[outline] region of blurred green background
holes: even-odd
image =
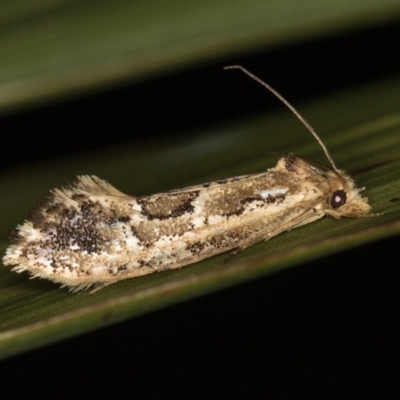
[[[334,221],[328,218],[284,234],[239,254],[227,263],[223,255],[192,266],[115,284],[93,295],[86,293],[72,294],[47,281],[32,280],[1,267],[0,276],[0,366],[6,391],[23,397],[27,387],[39,395],[58,390],[71,397],[86,390],[92,395],[158,397],[171,394],[183,398],[230,396],[293,398],[300,392],[310,398],[326,394],[375,393],[384,386],[389,394],[397,389],[392,377],[398,367],[398,242],[400,207],[399,194],[400,105],[399,1],[191,1],[18,1],[0,3],[0,120],[3,143],[0,176],[2,249],[7,248],[6,233],[26,218],[31,207],[52,188],[61,186],[79,174],[94,174],[109,181],[119,189],[133,195],[148,194],[235,175],[261,171],[274,165],[279,155],[289,151],[325,164],[324,154],[304,128],[274,97],[238,71],[223,71],[223,65],[241,64],[268,82],[294,104],[319,133],[340,168],[353,175],[375,210],[385,215],[371,219]],[[16,375],[26,384],[17,384]]]

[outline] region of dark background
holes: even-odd
[[[69,397],[196,398],[399,398],[399,256],[396,248],[399,238],[395,237],[326,258],[264,278],[146,315],[135,319],[0,362],[1,393],[20,398],[30,393],[36,397]],[[44,105],[0,118],[0,128],[8,149],[3,148],[0,169],[8,168],[70,153],[121,143],[133,142],[146,146],[157,140],[178,140],[187,130],[246,115],[257,114],[282,105],[234,71],[222,72],[222,65],[241,64],[270,83],[295,104],[318,95],[381,79],[400,72],[400,24],[391,24],[295,44],[253,54],[158,77],[147,81]]]
[[[238,71],[222,71],[225,65],[240,64],[268,82],[295,105],[310,98],[338,91],[400,73],[400,23],[330,37],[323,36],[317,41],[297,43],[254,53],[240,58],[236,56],[216,63],[163,75],[144,82],[129,84],[125,82],[118,87],[107,91],[99,91],[62,101],[53,100],[51,104],[41,105],[0,119],[1,136],[8,146],[1,151],[0,168],[29,163],[70,153],[96,148],[104,148],[108,145],[128,142],[149,145],[155,140],[173,138],[179,140],[179,132],[187,136],[187,130],[214,124],[237,117],[239,121],[244,115],[261,114],[272,108],[282,110],[284,106],[263,88]]]

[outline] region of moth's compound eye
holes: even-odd
[[[331,201],[331,205],[334,209],[338,208],[344,204],[346,203],[347,197],[346,192],[343,190],[337,190],[332,193]]]

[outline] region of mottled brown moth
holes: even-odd
[[[231,66],[241,70],[273,93],[290,108],[312,133],[323,149],[331,165],[331,169],[306,161],[292,154],[284,155],[274,167],[264,172],[240,176],[148,196],[136,197],[125,195],[105,181],[93,176],[79,176],[75,182],[68,187],[52,190],[42,204],[34,209],[29,219],[19,226],[3,259],[4,265],[14,265],[13,271],[20,272],[27,271],[33,277],[45,278],[61,284],[74,292],[92,287],[96,290],[121,280],[188,265],[223,252],[241,250],[279,234],[329,215],[338,219],[343,216],[353,218],[371,216],[367,198],[360,196],[361,189],[356,188],[353,180],[343,171],[337,168],[325,146],[308,122],[278,93],[264,82],[240,66]]]

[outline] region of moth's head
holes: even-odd
[[[371,208],[366,197],[362,197],[360,193],[364,188],[356,188],[353,180],[342,171],[336,171],[338,172],[330,171],[329,183],[330,189],[326,201],[326,207],[325,211],[329,214],[337,218],[343,216],[351,218],[358,218],[366,216],[370,213]]]
[[[354,181],[343,171],[336,169],[331,169],[319,164],[305,160],[292,154],[286,154],[278,163],[277,168],[282,169],[291,174],[294,174],[297,178],[306,182],[311,182],[321,190],[321,195],[326,196],[324,201],[321,206],[325,213],[337,218],[343,217],[356,218],[375,215],[370,213],[371,208],[366,197],[362,197],[360,193],[364,188],[358,189],[355,185]]]

